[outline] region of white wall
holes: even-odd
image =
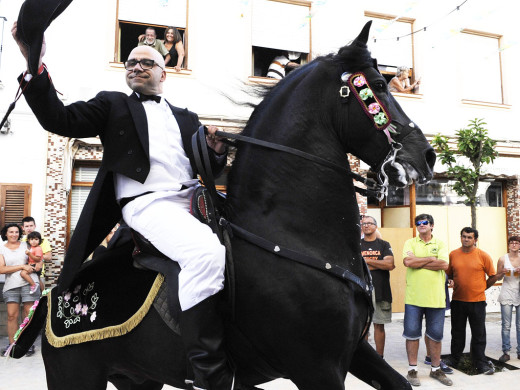
[[[376,0],[367,3],[339,0],[316,0],[311,8],[312,51],[313,55],[326,54],[348,43],[358,34],[364,23],[364,10],[416,18],[416,28],[434,23],[427,31],[414,36],[415,65],[417,73],[422,79],[420,100],[397,97],[408,115],[428,134],[452,134],[476,116],[485,118],[492,137],[519,141],[518,120],[519,89],[512,86],[519,57],[519,46],[510,3],[504,0],[489,1],[479,0],[469,1],[457,12],[440,22],[435,22],[457,6],[456,2],[411,2],[407,0],[384,1]],[[188,25],[189,41],[189,67],[193,72],[188,75],[169,74],[165,86],[165,95],[173,104],[190,109],[200,114],[238,118],[247,118],[250,112],[248,108],[235,106],[219,93],[223,91],[240,100],[249,98],[240,90],[251,71],[251,0],[190,0]],[[100,90],[117,90],[130,92],[124,80],[124,70],[110,67],[109,62],[113,60],[116,20],[116,0],[75,0],[51,25],[47,32],[47,53],[45,60],[57,89],[62,92],[67,103],[92,97]],[[512,44],[502,54],[503,77],[507,104],[511,105],[510,109],[462,105],[459,79],[461,74],[458,37],[460,28],[468,28],[504,35],[504,42]],[[6,136],[0,135],[0,163],[5,167],[13,160],[17,160],[16,175],[3,168],[0,174],[0,182],[33,182],[33,213],[39,222],[43,217],[46,147],[45,133],[41,132],[22,97],[12,115],[13,135]],[[16,77],[26,66],[10,34],[12,23],[17,17],[22,0],[0,0],[0,16],[6,16],[0,78],[4,86],[0,93],[0,115],[4,113],[15,94],[17,87]],[[487,78],[483,75],[476,83],[485,83]]]

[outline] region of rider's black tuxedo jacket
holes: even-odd
[[[104,147],[102,163],[71,240],[65,257],[64,264],[58,283],[58,292],[62,292],[69,287],[84,260],[100,243],[122,216],[115,197],[114,174],[118,173],[142,183],[147,179],[150,168],[148,130],[145,110],[135,94],[129,96],[120,92],[101,92],[94,98],[86,102],[78,102],[65,106],[58,97],[46,70],[27,83],[20,77],[23,89],[28,84],[24,93],[26,100],[43,128],[49,131],[66,137],[79,138],[99,136]],[[179,125],[184,148],[193,168],[193,173],[197,173],[190,138],[200,125],[197,115],[185,109],[170,106]],[[225,158],[216,159],[216,153],[211,153],[212,168],[215,173],[222,171],[225,165]]]

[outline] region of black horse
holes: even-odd
[[[269,91],[254,111],[242,135],[297,149],[315,157],[310,159],[256,145],[240,142],[228,183],[228,196],[225,206],[226,220],[272,243],[272,250],[263,249],[236,233],[231,239],[234,277],[234,301],[227,327],[227,346],[239,380],[245,386],[253,386],[281,377],[289,379],[301,390],[342,390],[348,371],[376,388],[391,389],[410,388],[408,382],[385,362],[362,338],[370,316],[370,299],[367,290],[367,272],[360,254],[360,233],[358,205],[346,153],[358,156],[380,174],[384,185],[406,186],[414,179],[422,183],[431,180],[435,154],[418,127],[408,118],[389,92],[385,81],[366,47],[370,24],[366,24],[358,38],[335,54],[319,58],[292,72]],[[58,348],[52,347],[44,335],[42,345],[49,389],[104,389],[108,378],[120,389],[160,389],[164,383],[185,389],[186,362],[181,339],[166,326],[153,307],[133,331],[123,336]],[[325,265],[321,271],[278,255],[285,251],[293,251]],[[339,269],[349,278],[330,272]]]

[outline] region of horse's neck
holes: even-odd
[[[229,202],[232,221],[259,235],[288,247],[315,254],[328,259],[333,258],[341,264],[341,259],[352,258],[359,242],[358,208],[351,178],[346,175],[318,164],[284,152],[266,150],[255,146],[243,145],[237,153],[229,183]],[[318,129],[299,130],[302,134],[297,134],[298,129],[271,129],[269,140],[315,154],[322,153],[321,157],[331,158],[322,154],[324,150],[334,151],[323,137],[314,137],[306,132],[319,132]],[[347,165],[348,161],[343,154],[335,163]],[[252,135],[262,139],[267,138],[255,135],[253,130]]]

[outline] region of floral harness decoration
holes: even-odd
[[[371,120],[376,128],[383,131],[387,137],[390,144],[396,143],[395,142],[389,133],[396,133],[396,127],[391,123],[392,119],[387,109],[373,92],[363,72],[356,72],[352,74],[346,72],[342,74],[341,79],[344,84],[340,89],[340,95],[344,100],[352,92],[361,105],[364,111]]]

